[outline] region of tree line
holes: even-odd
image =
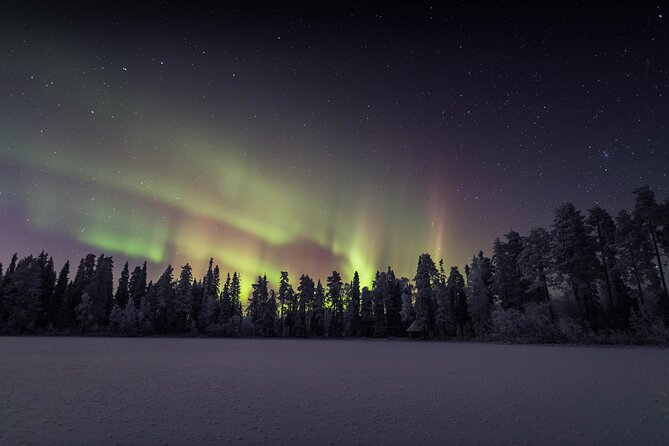
[[[15,253],[5,271],[0,263],[0,334],[92,333],[130,335],[179,335],[293,337],[394,337],[411,336],[427,339],[468,338],[520,341],[594,341],[669,342],[669,297],[664,264],[669,256],[669,198],[660,204],[648,186],[634,190],[635,203],[633,211],[621,211],[615,218],[597,205],[584,215],[569,202],[557,207],[551,229],[535,227],[524,236],[513,230],[494,242],[491,258],[479,252],[461,272],[456,265],[446,271],[443,260],[436,263],[429,254],[420,254],[414,278],[397,277],[391,268],[377,272],[371,287],[361,285],[357,271],[347,283],[336,270],[323,282],[301,274],[294,286],[287,272],[280,272],[278,290],[270,288],[266,275],[257,276],[245,310],[242,305],[240,274],[223,274],[211,258],[206,273],[198,280],[188,263],[177,274],[170,264],[155,282],[147,281],[147,262],[131,270],[126,262],[114,288],[112,256],[89,254],[80,261],[71,280],[69,260],[57,275],[52,257],[44,253],[19,259]]]

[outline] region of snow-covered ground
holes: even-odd
[[[650,348],[523,346],[458,343],[428,343],[405,341],[324,340],[35,338],[0,338],[0,444],[189,444],[250,443],[327,445],[332,444],[652,444],[669,445],[669,349]]]

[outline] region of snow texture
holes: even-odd
[[[254,444],[261,443],[295,445],[360,444],[628,444],[669,445],[669,350],[640,347],[572,347],[400,341],[326,340],[116,338],[12,338],[0,338],[0,444]]]

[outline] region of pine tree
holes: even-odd
[[[221,294],[220,299],[220,319],[223,324],[227,323],[232,316],[232,307],[230,295],[231,283],[231,277],[228,272]]]
[[[235,317],[236,316],[240,318],[242,317],[241,288],[241,280],[240,275],[236,272],[234,272],[232,278],[230,288],[230,296],[232,312],[232,316]]]
[[[630,304],[636,308],[645,307],[644,288],[644,282],[647,275],[646,272],[652,264],[652,257],[649,250],[643,248],[644,242],[644,237],[640,227],[636,223],[628,212],[621,210],[616,219],[617,226],[615,236],[618,255],[616,266],[616,272],[621,275],[622,279],[628,283],[636,290],[636,301]],[[620,313],[626,315],[630,312],[624,310]]]
[[[218,324],[219,314],[219,303],[220,271],[218,266],[213,267],[213,258],[210,258],[208,269],[202,283],[203,288],[202,301],[199,320],[200,326],[200,330],[207,332],[211,330]]]
[[[265,306],[263,317],[263,335],[271,337],[275,336],[277,324],[277,304],[276,293],[272,288],[269,293]]]
[[[143,317],[142,326],[151,331],[155,329],[158,322],[157,313],[158,297],[156,288],[152,280],[147,284],[146,293],[142,299],[140,311],[140,315]]]
[[[386,282],[385,274],[377,271],[373,282],[372,293],[374,305],[373,309],[374,317],[374,326],[373,335],[376,337],[381,337],[385,336],[385,303],[384,286]]]
[[[311,333],[316,336],[323,336],[325,333],[325,292],[320,280],[318,280],[314,296],[313,310],[312,311],[310,329]]]
[[[145,261],[142,267],[137,266],[133,271],[130,277],[129,282],[129,299],[131,299],[134,304],[136,308],[139,308],[142,298],[146,295],[147,281],[147,266]]]
[[[435,334],[438,338],[442,339],[451,334],[452,330],[452,315],[447,291],[446,280],[443,264],[443,258],[439,263],[439,268],[438,275],[433,284],[433,298],[432,307],[435,308],[433,325]]]
[[[529,235],[523,238],[523,247],[518,259],[518,262],[523,279],[528,285],[526,291],[534,302],[549,302],[549,311],[551,320],[555,321],[555,314],[550,299],[548,275],[552,267],[552,257],[551,234],[542,227],[531,228]],[[485,267],[479,262],[479,268]],[[486,282],[482,279],[484,288]]]
[[[385,274],[383,292],[384,296],[385,318],[385,331],[387,335],[394,336],[403,335],[405,331],[402,328],[401,316],[402,300],[402,283],[395,275],[394,271],[389,266]]]
[[[616,259],[615,242],[615,237],[616,229],[615,224],[610,214],[599,206],[595,206],[589,210],[589,216],[586,222],[595,241],[599,255],[599,260],[602,267],[602,274],[606,287],[606,291],[610,316],[611,320],[611,325],[616,328],[619,324],[614,302],[614,295],[611,272],[615,270]]]
[[[176,333],[183,333],[189,329],[192,319],[191,314],[193,307],[193,298],[192,285],[193,281],[192,268],[187,262],[181,269],[179,280],[176,287],[175,293]]]
[[[640,223],[643,229],[650,237],[655,256],[656,267],[659,273],[661,289],[658,293],[660,300],[660,307],[666,321],[669,321],[669,292],[667,288],[667,283],[665,278],[663,265],[658,245],[658,233],[662,231],[662,227],[667,225],[669,222],[663,220],[662,210],[656,201],[654,193],[648,185],[634,190],[635,200],[635,206],[634,213],[635,217]]]
[[[472,321],[473,328],[479,335],[486,331],[489,323],[490,313],[490,301],[488,297],[488,293],[483,278],[483,270],[484,266],[479,257],[473,257],[471,263],[470,272],[467,283],[468,293],[468,304]]]
[[[54,289],[53,298],[49,310],[48,309],[50,323],[54,326],[61,326],[61,320],[60,318],[62,306],[64,305],[66,300],[68,287],[70,262],[66,261],[59,274],[56,285]]]
[[[38,327],[42,328],[48,325],[50,321],[49,314],[49,309],[51,308],[56,280],[56,274],[53,262],[53,258],[48,256],[43,250],[37,258],[37,266],[39,269],[40,305],[41,310],[36,322]]]
[[[81,260],[74,278],[71,284],[68,288],[65,301],[61,308],[61,326],[67,329],[71,329],[78,325],[77,318],[77,308],[81,302],[82,297],[85,290],[89,285],[93,279],[95,272],[95,262],[96,258],[94,254],[89,254]]]
[[[599,312],[598,297],[595,285],[599,272],[598,261],[595,254],[594,241],[588,236],[582,216],[571,203],[565,203],[556,210],[553,226],[553,237],[555,241],[553,248],[553,256],[555,260],[557,272],[568,280],[582,318],[594,329],[598,327]]]
[[[120,307],[118,308],[124,309],[128,302],[129,298],[129,267],[128,262],[126,262],[121,273],[115,295],[114,299],[115,303]]]
[[[155,284],[155,290],[157,298],[156,317],[156,324],[155,329],[159,334],[164,333],[173,333],[176,329],[177,314],[175,290],[173,280],[173,268],[169,264],[163,273]]]
[[[109,317],[113,303],[113,259],[102,254],[98,258],[94,275],[90,282],[86,287],[84,293],[88,295],[90,299],[91,310],[93,313],[93,324],[102,327],[108,325]]]
[[[265,336],[264,329],[266,307],[269,296],[267,279],[266,276],[258,276],[257,282],[252,285],[253,291],[247,307],[246,313],[251,319],[254,325],[255,334],[259,336]]]
[[[40,278],[41,270],[38,259],[30,255],[17,262],[13,260],[7,272],[3,286],[3,303],[8,313],[6,325],[10,333],[19,334],[34,333],[37,328],[37,323],[42,313]]]
[[[360,281],[358,272],[355,271],[349,288],[347,308],[347,334],[350,336],[355,336],[359,334],[360,316]]]
[[[401,317],[403,324],[404,322],[405,329],[411,325],[415,319],[415,313],[412,302],[412,292],[411,285],[407,283],[403,285],[402,302],[402,308]]]
[[[296,315],[296,301],[293,288],[289,281],[289,277],[287,271],[281,271],[279,286],[280,318],[281,318],[280,327],[281,325],[280,334],[283,337],[284,329],[284,323],[288,328],[288,336],[294,336],[294,331]]]
[[[466,335],[470,326],[469,307],[468,309],[467,298],[465,287],[465,282],[457,267],[451,267],[449,276],[447,280],[447,289],[453,310],[453,316],[456,333],[458,336],[462,336]]]
[[[192,283],[191,290],[191,294],[193,298],[193,303],[191,311],[191,316],[192,320],[191,327],[191,333],[195,335],[200,324],[200,319],[202,306],[203,294],[203,287],[201,282],[194,278]]]
[[[342,336],[343,332],[343,309],[342,282],[340,274],[336,271],[333,271],[331,276],[327,278],[328,297],[329,297],[332,314],[332,318],[329,330],[330,336]]]
[[[374,297],[372,292],[367,287],[363,287],[361,294],[361,332],[362,336],[369,337],[373,336],[374,320]]]
[[[307,314],[310,306],[311,306],[314,299],[315,288],[314,281],[307,275],[301,275],[300,279],[300,283],[298,287],[298,307],[296,323],[296,335],[303,337],[307,335]]]
[[[416,275],[414,280],[416,291],[416,296],[414,308],[416,315],[416,327],[423,332],[423,338],[426,339],[431,335],[433,329],[432,322],[434,320],[433,295],[432,284],[438,277],[438,272],[434,263],[429,254],[421,254],[419,257]]]
[[[502,306],[506,308],[522,308],[528,299],[526,294],[527,284],[523,279],[519,263],[519,258],[523,248],[522,237],[516,232],[512,230],[506,236],[507,242],[502,242],[498,239],[495,240],[493,251],[494,251],[493,259],[495,271],[494,281],[497,294]]]

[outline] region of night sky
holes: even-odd
[[[313,9],[228,3],[226,7],[187,7],[148,2],[142,7],[91,6],[80,2],[3,3],[0,10],[0,251],[4,264],[15,251],[22,255],[47,250],[60,266],[68,258],[77,263],[86,252],[113,254],[117,267],[129,259],[132,266],[147,258],[154,280],[168,262],[178,267],[189,260],[201,276],[211,255],[224,271],[239,270],[247,284],[260,272],[275,280],[281,270],[323,278],[335,268],[348,280],[355,269],[367,285],[376,270],[392,265],[399,275],[413,276],[419,253],[427,252],[451,265],[462,265],[480,249],[489,254],[494,239],[512,228],[523,233],[535,225],[550,226],[555,206],[567,200],[584,210],[597,203],[613,212],[633,206],[632,189],[648,183],[663,200],[669,192],[669,12],[660,5],[604,2],[598,5],[565,6],[555,3],[509,6],[413,4],[400,7],[317,2]]]

